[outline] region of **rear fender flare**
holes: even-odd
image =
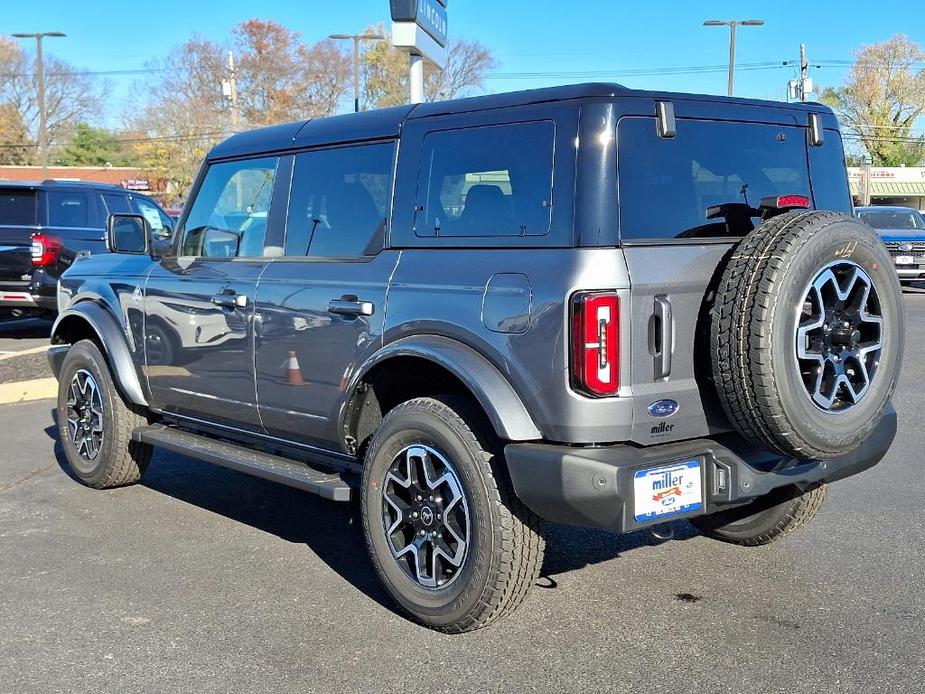
[[[348,402],[372,368],[391,358],[412,356],[424,359],[444,368],[458,378],[472,393],[484,410],[498,436],[508,441],[528,441],[542,439],[542,435],[520,398],[506,377],[485,357],[461,342],[443,336],[428,335],[404,338],[388,344],[363,364],[352,380],[349,390]]]
[[[63,337],[64,326],[75,320],[82,321],[90,326],[95,333],[109,362],[114,380],[122,393],[131,402],[137,405],[147,407],[147,402],[126,337],[125,332],[110,312],[93,302],[82,302],[74,305],[58,316],[52,329],[51,339],[53,344],[64,344],[69,341]]]

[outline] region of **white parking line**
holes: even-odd
[[[13,358],[15,357],[41,353],[47,351],[51,345],[43,345],[38,347],[13,352],[7,351],[0,351],[0,361]]]

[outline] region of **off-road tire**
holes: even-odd
[[[467,400],[452,395],[409,400],[388,412],[373,436],[365,459],[361,498],[363,528],[371,559],[379,578],[399,606],[415,620],[433,629],[448,633],[459,633],[478,629],[511,612],[521,603],[540,572],[544,549],[539,518],[525,507],[515,496],[502,456],[502,449],[481,412]],[[396,453],[409,446],[419,444],[432,446],[452,461],[467,497],[471,516],[471,537],[468,555],[455,580],[444,588],[428,589],[417,584],[402,571],[388,546],[383,526],[382,484]]]
[[[139,481],[151,457],[152,449],[150,445],[132,441],[132,433],[136,426],[147,424],[144,414],[126,401],[114,383],[107,361],[95,343],[89,340],[82,340],[71,347],[65,357],[59,377],[57,420],[60,441],[72,472],[84,485],[99,489],[103,489],[129,485]],[[92,461],[84,460],[74,446],[66,420],[67,406],[71,383],[75,373],[82,369],[88,371],[93,377],[100,390],[103,410],[103,440],[97,457]]]
[[[874,231],[857,219],[836,212],[796,211],[779,215],[763,222],[737,245],[723,268],[712,311],[710,337],[713,379],[726,416],[733,427],[751,442],[791,457],[829,460],[857,448],[878,424],[897,383],[903,348],[903,306],[900,286],[889,254]],[[883,322],[882,355],[865,396],[844,412],[826,412],[816,406],[803,384],[795,352],[796,314],[810,282],[829,264],[842,261],[852,262],[866,271],[878,293]]]
[[[812,520],[820,509],[828,493],[828,485],[820,484],[801,491],[791,486],[780,488],[744,506],[710,515],[693,518],[689,521],[708,537],[730,543],[745,546],[757,546],[769,544],[799,529]]]

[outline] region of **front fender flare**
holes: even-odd
[[[132,355],[126,339],[125,332],[111,313],[96,303],[87,301],[74,304],[58,316],[52,329],[51,338],[53,344],[60,344],[67,341],[61,336],[66,321],[80,320],[88,324],[96,334],[110,365],[114,380],[125,397],[134,404],[147,407],[148,403],[141,385]]]
[[[529,441],[542,439],[542,435],[520,398],[508,380],[490,361],[473,349],[458,341],[438,335],[424,335],[399,339],[387,345],[362,365],[354,377],[350,390],[352,395],[356,387],[373,368],[391,358],[412,356],[427,360],[444,368],[455,376],[470,390],[486,412],[497,435],[508,441]]]

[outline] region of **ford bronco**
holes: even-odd
[[[145,217],[120,214],[109,217],[109,253],[79,260],[61,277],[50,361],[60,384],[57,415],[61,443],[76,477],[95,488],[137,483],[157,446],[300,488],[339,503],[358,499],[371,562],[390,595],[411,617],[434,629],[455,633],[480,627],[516,609],[539,574],[544,548],[540,519],[625,533],[687,520],[711,538],[747,546],[769,543],[805,524],[821,507],[828,484],[868,469],[884,458],[896,432],[896,414],[891,402],[903,350],[903,306],[892,259],[874,231],[853,216],[841,140],[833,112],[823,106],[640,91],[607,84],[588,84],[417,105],[273,126],[236,134],[208,153],[169,250],[155,249]]]

